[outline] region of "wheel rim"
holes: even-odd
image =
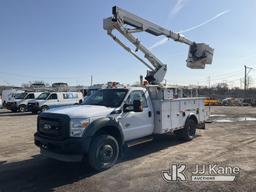
[[[46,111],[47,109],[47,107],[43,107],[42,110],[42,111]]]
[[[107,163],[113,161],[114,157],[114,150],[112,146],[108,144],[104,144],[106,145],[101,146],[99,150],[99,158],[102,163]]]
[[[190,125],[189,124],[188,130],[189,136],[192,137],[195,135],[195,129]]]
[[[20,108],[21,113],[22,112],[26,111],[25,110],[25,109],[22,105]]]

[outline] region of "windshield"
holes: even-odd
[[[14,98],[15,96],[15,99],[24,99],[27,94],[28,93],[17,93],[19,94],[15,94]]]
[[[101,89],[103,90],[99,90],[90,96],[86,98],[83,104],[84,105],[98,105],[115,108],[120,106],[126,95],[128,91],[127,89]]]
[[[87,91],[87,95],[85,96],[89,96],[92,95],[98,91],[100,89],[90,89]]]
[[[46,100],[47,98],[50,94],[51,93],[42,93],[35,99],[42,100]]]

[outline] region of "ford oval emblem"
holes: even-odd
[[[51,129],[51,125],[49,124],[44,124],[43,128],[48,130]]]

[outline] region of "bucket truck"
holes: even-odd
[[[135,145],[150,141],[157,135],[162,134],[170,134],[174,133],[179,138],[186,141],[192,140],[195,136],[197,128],[203,128],[207,117],[204,105],[204,98],[175,98],[173,89],[160,85],[166,73],[167,65],[163,63],[146,48],[133,34],[137,32],[146,32],[150,34],[158,36],[162,35],[189,46],[189,51],[187,61],[187,66],[194,69],[200,68],[204,68],[206,64],[212,64],[213,49],[207,45],[202,43],[196,43],[187,39],[180,34],[172,32],[122,9],[118,7],[113,7],[113,16],[104,20],[103,27],[112,38],[121,46],[149,68],[146,79],[150,84],[144,87],[117,87],[101,89],[90,96],[86,98],[85,102],[80,105],[76,105],[57,109],[52,109],[42,113],[38,116],[37,131],[35,134],[35,143],[40,149],[42,155],[63,161],[81,161],[86,157],[90,166],[96,170],[103,170],[109,168],[115,164],[117,160],[127,147],[131,147]],[[113,34],[113,30],[117,30],[135,46],[135,52]],[[136,54],[137,50],[143,52],[148,63]]]

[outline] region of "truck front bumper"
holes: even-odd
[[[34,138],[35,145],[39,147],[41,151],[41,154],[47,157],[63,161],[81,161],[83,158],[88,152],[91,141],[91,137],[73,138],[69,138],[60,141],[42,137],[37,133],[35,133]]]
[[[16,110],[19,108],[15,105],[17,104],[13,102],[9,102],[6,104],[6,108],[9,110]]]

